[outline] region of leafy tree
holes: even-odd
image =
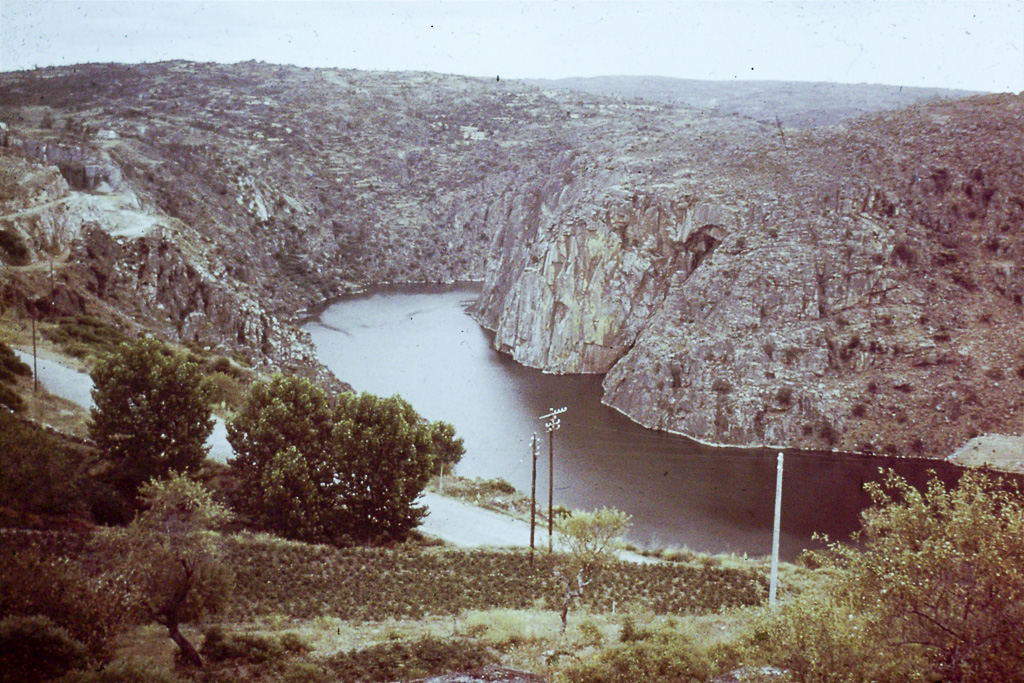
[[[98,364],[91,374],[94,384],[92,395],[95,404],[89,429],[101,452],[114,466],[113,475],[118,487],[133,496],[139,486],[153,477],[162,478],[173,472],[186,472],[195,469],[207,454],[205,443],[213,427],[208,398],[197,366],[182,355],[168,351],[160,341],[145,338],[130,342],[125,342]]]
[[[558,519],[557,526],[559,541],[566,553],[565,561],[555,569],[556,577],[562,582],[565,592],[561,611],[562,631],[567,627],[568,611],[573,600],[583,597],[585,588],[594,580],[601,570],[614,556],[613,542],[627,531],[631,522],[630,515],[615,509],[602,508],[593,512],[575,511]]]
[[[455,465],[460,462],[465,450],[463,439],[455,436],[455,428],[450,423],[439,421],[431,424],[430,429],[436,466],[434,474],[439,474],[445,472],[451,472]]]
[[[280,535],[312,540],[326,538],[329,521],[318,503],[320,489],[313,480],[308,461],[296,447],[289,446],[274,455],[270,462],[263,470],[257,495],[248,499],[257,505],[257,513],[262,521],[262,526]]]
[[[237,471],[241,484],[236,506],[261,527],[287,537],[316,541],[328,540],[331,536],[332,520],[326,518],[327,511],[321,501],[329,492],[336,493],[336,483],[328,479],[328,466],[333,460],[334,408],[323,389],[305,378],[276,375],[267,383],[257,383],[252,386],[238,415],[227,424],[228,439],[237,456],[228,463]]]
[[[303,378],[276,376],[267,384],[254,385],[237,417],[228,424],[228,437],[237,455],[231,462],[242,481],[239,507],[263,527],[290,538],[313,541],[369,540],[380,537],[401,537],[418,524],[425,511],[414,503],[441,461],[456,463],[464,450],[451,425],[425,422],[406,401],[397,396],[384,399],[368,394],[342,394],[332,403],[323,389]]]
[[[203,662],[193,644],[180,632],[180,625],[217,611],[224,602],[233,584],[233,574],[223,560],[215,538],[209,531],[226,521],[230,514],[213,500],[211,494],[199,484],[176,472],[164,480],[154,480],[143,486],[140,492],[146,509],[138,514],[130,526],[118,535],[117,541],[123,551],[127,577],[137,592],[139,610],[143,619],[154,621],[167,628],[169,637],[174,641],[187,661],[198,666]]]
[[[426,509],[414,505],[436,467],[436,453],[445,447],[433,438],[444,431],[436,430],[419,416],[408,402],[397,396],[382,399],[367,393],[358,395],[347,393],[340,396],[334,435],[334,441],[339,469],[338,473],[346,478],[344,502],[351,515],[349,534],[360,541],[380,536],[401,537],[420,523]]]

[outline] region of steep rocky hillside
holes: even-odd
[[[522,84],[429,74],[300,69],[251,63],[228,66],[176,62],[146,65],[86,65],[0,75],[0,259],[0,300],[9,308],[52,317],[82,312],[185,342],[202,344],[274,367],[322,373],[296,323],[306,309],[356,286],[385,281],[486,280],[476,316],[496,332],[497,345],[524,363],[554,372],[606,372],[606,401],[642,423],[717,442],[861,448],[878,452],[944,454],[978,433],[1021,433],[1022,333],[1024,173],[1021,97],[993,96],[920,106],[806,132],[668,103],[539,90]]]
[[[522,179],[544,176],[553,158],[572,145],[571,136],[560,128],[576,98],[555,99],[521,86],[428,74],[380,74],[246,64],[230,66],[167,63],[141,66],[89,65],[0,75],[0,118],[4,123],[0,240],[5,265],[2,300],[18,308],[37,300],[44,314],[99,313],[185,341],[205,343],[293,369],[314,363],[307,342],[292,324],[305,309],[356,286],[385,281],[444,281],[482,278],[483,255],[501,217],[489,207],[515,191]]]
[[[643,424],[721,443],[802,445],[895,454],[946,454],[979,433],[1024,431],[1024,155],[1024,97],[1007,95],[982,97],[920,107],[809,132],[715,129],[715,123],[681,131],[659,126],[609,154],[586,148],[566,164],[565,176],[580,179],[548,193],[538,185],[520,201],[545,207],[537,220],[513,218],[496,238],[478,315],[496,331],[496,343],[522,362],[556,372],[606,372],[604,401]]]

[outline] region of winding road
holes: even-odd
[[[420,528],[421,533],[461,547],[529,547],[529,523],[434,493],[423,493],[420,501],[427,506],[428,513]],[[86,409],[94,406],[91,395],[92,381],[89,375],[48,354],[38,358],[38,378],[41,385],[52,394],[68,400]],[[206,442],[210,449],[209,457],[220,462],[225,462],[235,454],[227,440],[227,431],[223,420],[215,417],[215,428]],[[33,362],[32,353],[15,348],[18,356],[32,368]],[[537,535],[537,548],[546,545],[546,535],[539,529]]]

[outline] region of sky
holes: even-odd
[[[266,1],[2,0],[0,7],[0,71],[90,62],[140,63],[176,59],[228,63],[251,60],[315,67],[428,71],[494,78],[552,78],[605,75],[647,75],[716,80],[794,80],[952,88],[990,92],[1024,92],[1024,0],[845,0],[838,2],[781,0],[570,1],[536,0],[529,2],[478,1],[342,2]]]

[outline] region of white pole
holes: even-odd
[[[778,572],[778,564],[780,540],[780,524],[783,474],[783,453],[779,451],[777,462],[777,476],[773,533],[773,543],[770,574],[769,607],[774,608],[776,603]]]

